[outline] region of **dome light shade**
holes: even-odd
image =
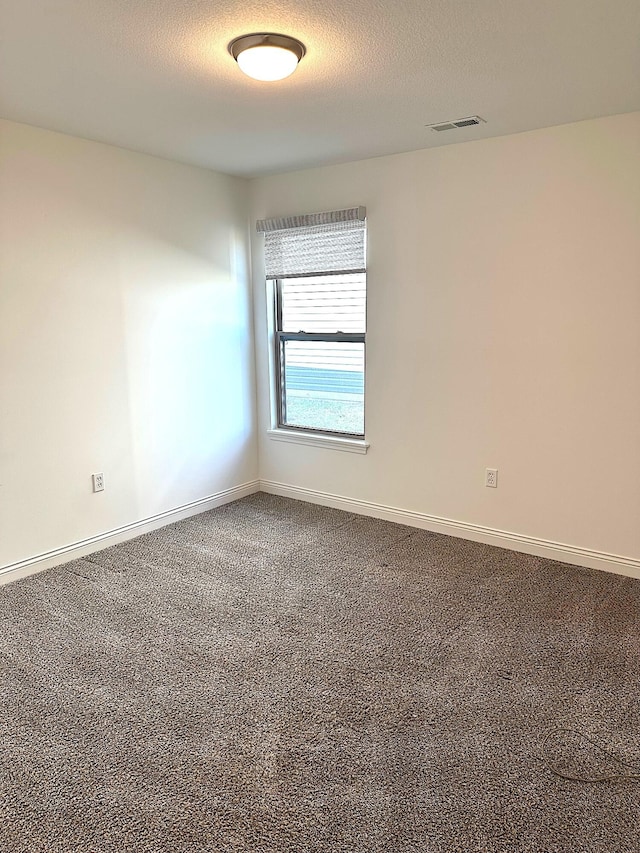
[[[262,81],[274,81],[286,78],[294,71],[298,64],[298,60],[294,53],[284,48],[266,45],[261,45],[247,49],[238,55],[237,62],[243,72],[252,78]]]
[[[283,79],[291,75],[306,52],[304,45],[296,39],[283,35],[264,33],[241,36],[230,43],[229,51],[243,72],[252,78],[262,81],[274,81]]]

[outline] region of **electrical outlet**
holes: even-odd
[[[93,491],[94,493],[98,492],[103,491],[105,487],[104,480],[104,473],[96,473],[92,475]]]
[[[485,475],[485,487],[497,488],[498,480],[498,469],[486,468]]]

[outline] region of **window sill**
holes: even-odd
[[[336,436],[321,435],[292,430],[278,429],[269,429],[266,434],[273,440],[297,444],[331,449],[360,454],[366,454],[370,445],[363,439],[359,439]]]

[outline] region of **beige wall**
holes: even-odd
[[[253,240],[261,479],[422,514],[640,560],[640,114],[631,114],[517,135],[246,182],[175,163],[16,124],[0,122],[0,568],[253,481],[258,475],[255,428],[252,326],[247,277],[247,195],[252,190],[251,226],[255,218],[364,204],[368,207],[369,275],[366,456],[270,441],[265,434],[269,423],[268,341],[260,238]],[[484,467],[500,468],[498,490],[483,487]],[[104,470],[107,489],[93,496],[90,474]]]
[[[261,239],[253,241],[259,405],[261,478],[291,485],[636,559],[640,558],[640,118],[636,113],[504,137],[266,178],[253,181],[252,219],[367,205],[369,246],[366,433],[372,447],[366,456],[271,441],[266,434],[269,421],[268,347]],[[499,468],[499,489],[484,488],[484,467]]]
[[[0,567],[183,505],[256,478],[252,325],[247,268],[247,182],[127,151],[21,125],[0,122]],[[92,495],[90,475],[97,470],[105,473],[106,492]]]

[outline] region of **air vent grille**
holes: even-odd
[[[461,128],[471,127],[485,122],[485,120],[479,116],[472,116],[469,117],[432,124],[425,125],[426,127],[438,132],[451,130]]]

